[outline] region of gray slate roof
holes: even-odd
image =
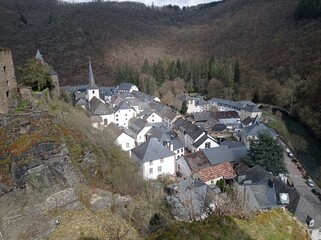
[[[209,120],[210,116],[211,118],[211,113],[208,111],[205,111],[201,112],[197,112],[192,114],[195,121],[198,122],[204,122],[208,120]]]
[[[106,128],[107,131],[116,139],[124,132],[114,123],[112,121]]]
[[[246,137],[247,136],[258,136],[259,133],[263,131],[265,131],[270,134],[271,137],[277,137],[277,136],[276,132],[272,129],[268,128],[265,124],[261,123],[258,123],[247,126],[242,129]]]
[[[198,147],[208,139],[210,139],[215,142],[216,142],[215,140],[206,134],[205,133],[202,137],[195,142],[194,141],[193,146],[197,148]]]
[[[175,156],[174,152],[171,151],[160,143],[156,138],[151,138],[146,142],[138,146],[131,150],[131,152],[137,156],[143,163],[151,161],[169,157],[171,156]]]
[[[118,84],[117,90],[120,91],[129,91],[130,90],[132,86],[135,86],[133,84],[129,83],[123,83],[119,85]]]
[[[90,115],[105,115],[112,114],[113,112],[111,108],[106,104],[105,104],[97,98],[95,97],[93,97],[88,104],[89,110]]]

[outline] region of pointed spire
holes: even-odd
[[[98,89],[98,87],[95,82],[92,68],[91,63],[91,61],[89,61],[89,82],[88,89]]]
[[[41,53],[40,52],[38,48],[37,51],[35,58],[38,60],[43,61],[44,61],[44,60]]]

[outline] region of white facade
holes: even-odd
[[[174,175],[175,173],[175,161],[174,152],[173,155],[169,157],[162,159],[155,160],[148,162],[143,163],[142,168],[142,174],[145,180],[146,179],[157,179],[159,175],[160,176],[164,175]]]
[[[146,126],[137,134],[136,138],[136,142],[138,146],[139,145],[145,142],[146,142],[146,135],[148,131],[153,127],[151,126]]]
[[[254,112],[247,111],[243,109],[241,109],[240,113],[240,117],[242,121],[243,120],[248,117],[252,118],[252,119],[256,117],[258,114],[258,116],[260,120],[262,116],[262,112],[261,111],[257,112],[256,111]]]
[[[196,147],[192,145],[191,148],[192,148],[191,151],[192,153],[202,150],[200,149],[211,148],[218,147],[219,145],[214,139],[208,136],[208,137],[202,144],[197,147]]]
[[[99,90],[100,89],[87,89],[86,92],[86,97],[88,102],[94,97],[96,97],[98,99],[100,99]]]
[[[102,124],[105,128],[106,127],[112,122],[114,122],[114,115],[112,112],[111,114],[105,115],[100,115],[100,116],[102,119]]]
[[[194,147],[193,146],[194,142],[195,142],[201,138],[201,137],[207,133],[203,132],[200,136],[198,136],[195,140],[192,138],[187,134],[185,136],[185,147],[186,147],[191,151],[192,151]]]
[[[130,119],[136,116],[136,113],[134,109],[120,109],[114,113],[114,123],[119,126],[122,127],[128,128],[128,123]]]
[[[161,117],[156,113],[152,113],[150,116],[145,119],[148,123],[161,123],[162,121],[162,117]]]
[[[116,142],[115,140],[116,145],[120,146],[122,150],[127,151],[129,151],[135,147],[135,139],[123,132],[116,140]]]

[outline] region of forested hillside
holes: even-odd
[[[161,96],[166,90],[183,82],[182,91],[200,91],[212,96],[240,99],[251,99],[258,102],[266,102],[286,107],[312,128],[317,135],[321,136],[320,92],[321,88],[321,74],[320,70],[321,60],[321,25],[318,13],[314,13],[312,18],[304,4],[299,7],[300,0],[227,0],[221,3],[183,9],[173,6],[158,8],[147,7],[143,4],[130,3],[100,2],[81,4],[63,4],[54,0],[2,0],[0,8],[0,46],[12,48],[15,63],[21,66],[40,49],[46,60],[58,71],[62,85],[73,84],[83,84],[87,82],[87,61],[91,59],[98,84],[110,85],[120,81],[132,81]],[[235,65],[238,65],[238,76],[235,78]],[[152,82],[151,87],[146,86],[146,82]],[[186,69],[178,68],[183,64]]]

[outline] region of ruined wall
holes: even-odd
[[[12,98],[17,92],[17,85],[15,76],[15,72],[12,57],[11,50],[9,49],[0,48],[0,114],[6,114],[13,103]]]
[[[51,74],[51,77],[52,83],[54,87],[52,90],[52,92],[53,96],[58,97],[60,96],[60,89],[58,76],[55,72],[55,74]]]

